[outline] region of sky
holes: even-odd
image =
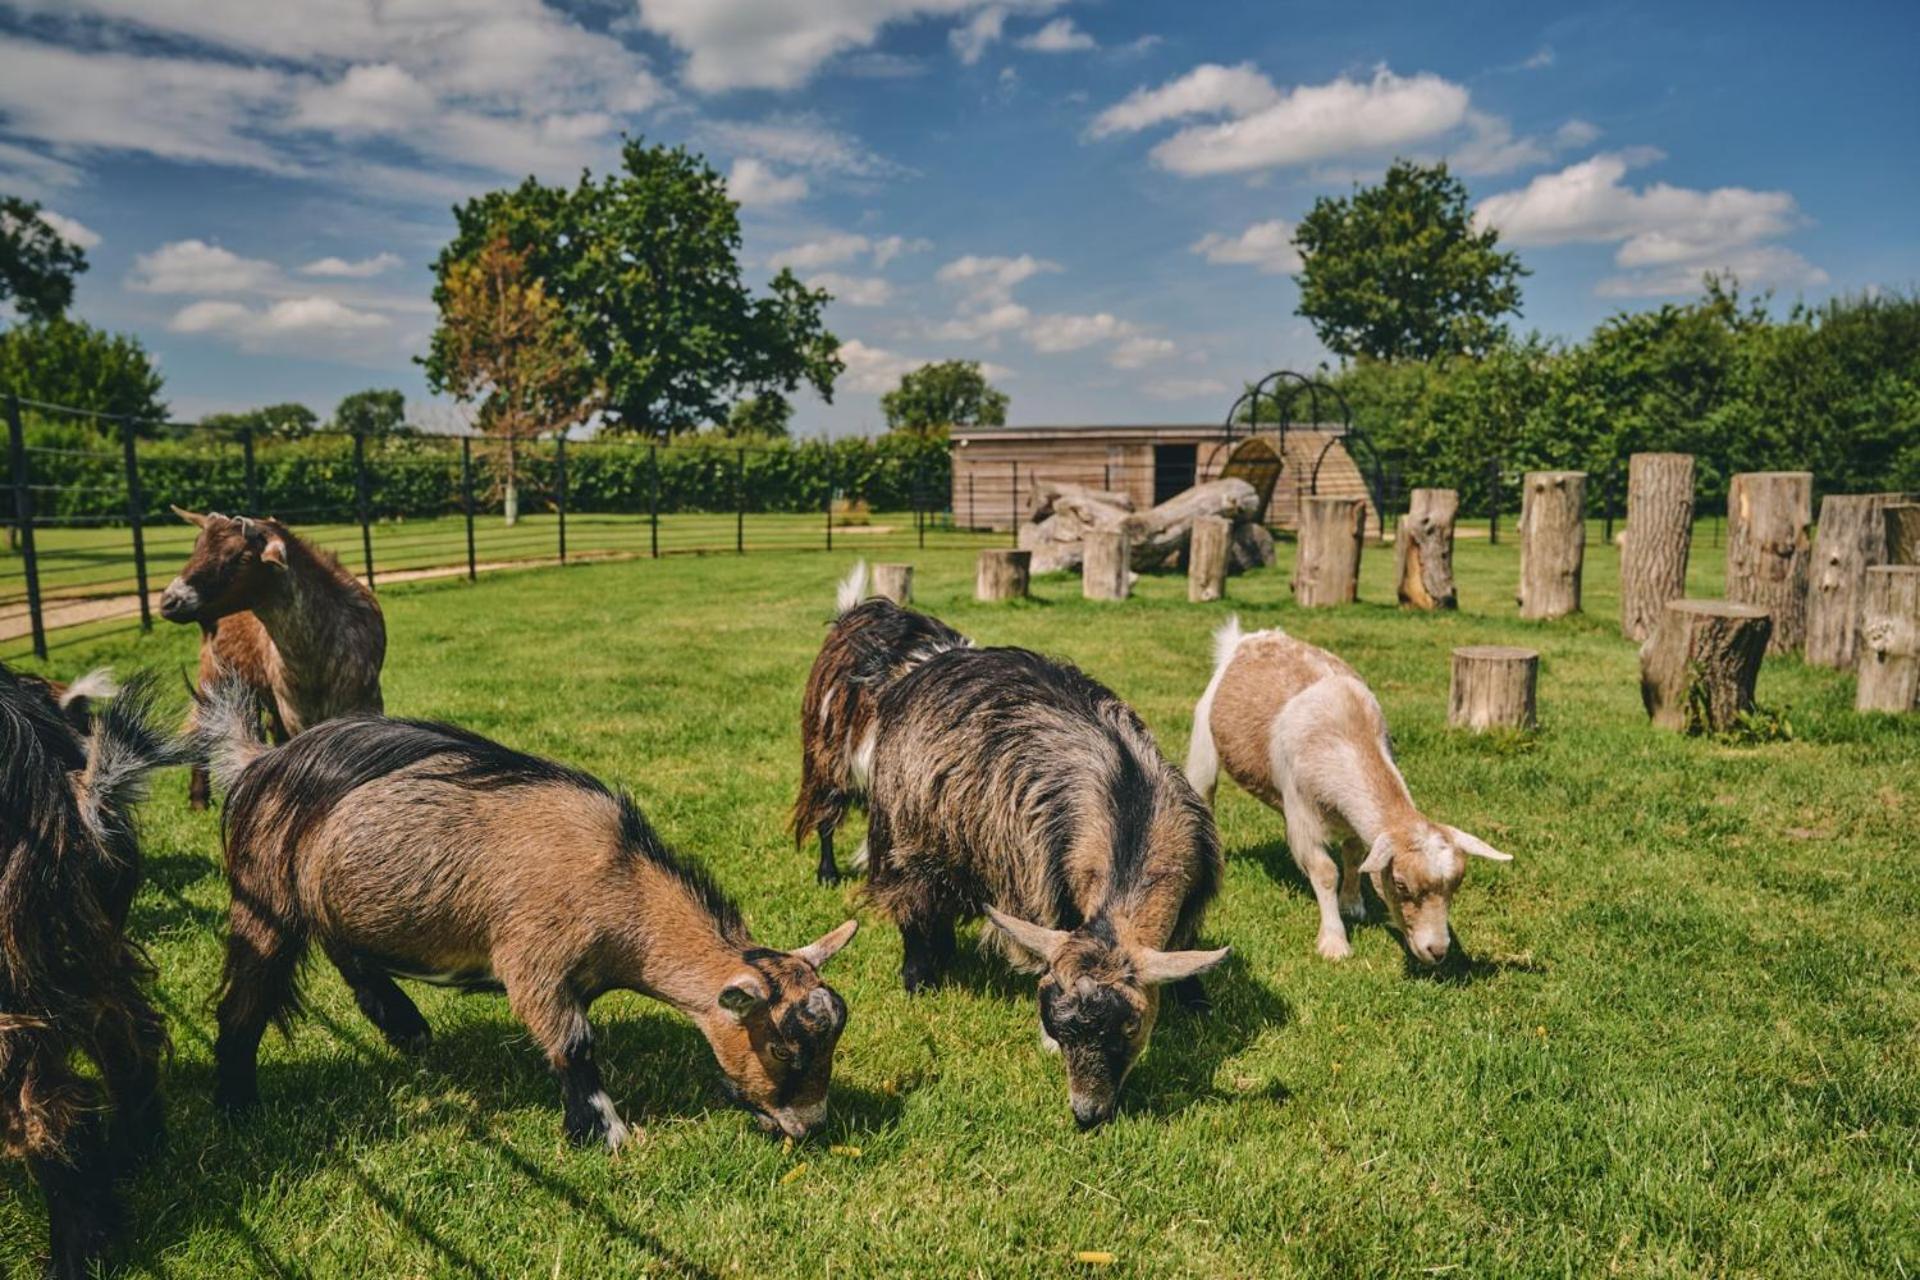
[[[159,361],[177,417],[298,399],[325,416],[343,395],[368,386],[401,387],[417,421],[454,425],[458,411],[429,397],[415,362],[433,325],[429,264],[451,234],[454,203],[534,174],[555,183],[613,167],[623,134],[700,150],[742,203],[745,276],[756,289],[783,265],[836,295],[827,315],[847,366],[831,404],[799,395],[796,431],[840,435],[879,430],[878,394],[928,359],[977,358],[1011,398],[1012,423],[1215,422],[1244,383],[1276,368],[1310,369],[1328,358],[1296,311],[1292,228],[1317,198],[1377,180],[1394,157],[1447,161],[1468,185],[1476,212],[1530,268],[1517,328],[1576,338],[1613,313],[1687,299],[1713,269],[1785,304],[1920,283],[1920,3],[1623,3],[1138,3],[1098,0],[0,0],[0,192],[29,196],[90,256],[74,311],[92,324],[136,334]]]

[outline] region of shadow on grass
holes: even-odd
[[[222,932],[227,920],[225,909],[195,904],[186,898],[185,891],[207,879],[220,877],[220,869],[204,856],[183,854],[163,854],[149,857],[144,861],[142,894],[136,896],[127,927],[134,938],[151,938],[159,934],[176,931],[210,933]]]

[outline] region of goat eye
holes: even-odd
[[[790,1063],[793,1059],[794,1055],[792,1050],[783,1044],[776,1043],[771,1046],[770,1050],[773,1057],[783,1063]]]
[[[1138,1017],[1128,1020],[1123,1029],[1124,1035],[1129,1039],[1136,1037],[1141,1029],[1142,1023]]]

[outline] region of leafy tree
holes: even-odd
[[[85,250],[67,240],[41,216],[42,208],[38,203],[11,196],[0,196],[0,303],[9,303],[28,320],[52,320],[62,315],[72,302],[75,276],[87,270]]]
[[[1311,322],[1324,346],[1338,355],[1386,360],[1484,353],[1506,335],[1499,318],[1520,308],[1519,279],[1528,273],[1514,254],[1496,250],[1497,232],[1473,228],[1465,186],[1442,165],[1426,166],[1396,160],[1379,186],[1355,189],[1351,197],[1320,198],[1298,226],[1295,241],[1302,258],[1299,313]]]
[[[716,424],[720,434],[731,437],[769,439],[787,437],[793,411],[791,403],[777,392],[765,392],[739,400],[727,412],[723,421]]]
[[[744,390],[792,392],[805,382],[828,400],[841,370],[837,340],[823,325],[822,312],[831,295],[807,288],[787,269],[774,277],[765,296],[753,297],[741,279],[739,213],[718,173],[688,151],[627,141],[621,171],[597,181],[585,173],[573,190],[546,186],[531,178],[517,188],[490,193],[456,207],[457,233],[436,262],[436,300],[447,313],[450,273],[498,235],[525,258],[527,278],[541,281],[604,387],[604,424],[608,430],[671,435],[717,419]],[[447,383],[450,337],[443,322],[425,362],[430,382]]]
[[[398,389],[367,389],[349,395],[342,399],[335,411],[333,423],[338,430],[373,436],[397,434],[407,431],[405,397]]]
[[[151,425],[167,417],[167,405],[160,398],[163,379],[137,338],[108,333],[77,321],[57,318],[22,324],[0,334],[0,388],[28,398],[103,414],[128,415]]]
[[[503,479],[506,524],[518,521],[519,447],[543,434],[561,432],[590,418],[599,404],[599,393],[589,373],[584,344],[566,320],[561,303],[547,292],[546,282],[532,271],[527,252],[513,248],[504,232],[488,240],[472,255],[443,265],[438,296],[441,317],[428,377],[436,390],[444,390],[464,402],[478,402],[478,426],[503,442],[506,464]]]
[[[200,426],[228,435],[251,433],[257,438],[298,439],[310,434],[320,425],[317,415],[305,405],[294,402],[285,402],[250,410],[210,414],[201,419]]]
[[[989,385],[977,361],[950,360],[922,366],[903,375],[897,388],[882,396],[881,407],[889,428],[924,433],[956,426],[1004,425],[1010,400],[1006,394]]]

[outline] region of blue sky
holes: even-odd
[[[92,257],[76,308],[90,322],[136,333],[160,359],[180,415],[297,398],[325,414],[342,395],[368,385],[400,385],[423,421],[452,421],[410,363],[432,325],[427,265],[450,232],[452,202],[534,172],[553,181],[609,165],[623,130],[703,150],[742,200],[750,280],[786,264],[837,293],[829,315],[849,366],[833,406],[802,400],[799,428],[841,434],[875,428],[877,393],[926,358],[980,358],[1012,397],[1013,422],[1213,421],[1247,378],[1325,358],[1295,309],[1290,228],[1317,197],[1377,178],[1393,155],[1449,159],[1530,269],[1521,327],[1577,336],[1609,313],[1688,296],[1714,267],[1787,300],[1920,283],[1920,4],[1304,4],[899,0],[0,0],[0,190],[37,197]]]

